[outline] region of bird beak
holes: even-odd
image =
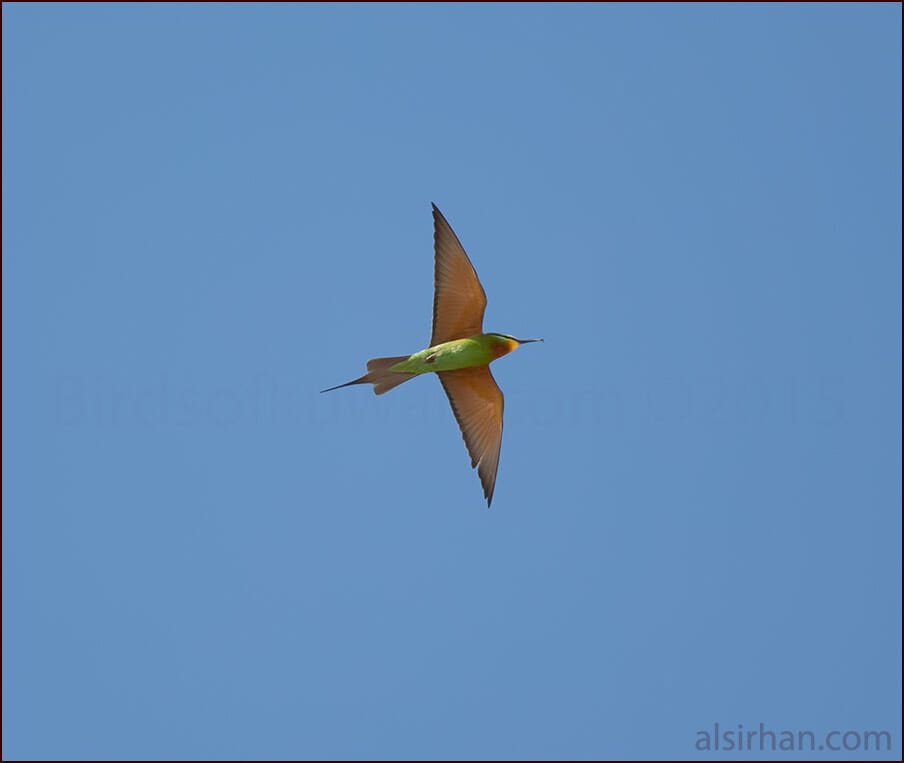
[[[514,340],[516,341],[520,344],[536,342],[541,342],[545,341],[542,338],[538,339],[518,339]]]

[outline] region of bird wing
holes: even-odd
[[[433,205],[435,251],[435,264],[433,326],[430,346],[483,333],[482,327],[486,301],[486,296],[475,271],[465,251],[451,227],[437,207]]]
[[[489,508],[493,495],[502,440],[504,398],[487,365],[437,373],[448,397],[470,456],[472,468],[477,466],[486,499]]]

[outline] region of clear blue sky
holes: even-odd
[[[3,3],[3,758],[724,757],[696,750],[699,731],[750,729],[891,734],[892,750],[806,753],[736,750],[730,757],[901,757],[901,5],[755,6],[46,6]],[[494,505],[488,511],[441,386],[428,376],[379,398],[362,386],[320,396],[319,390],[362,374],[366,358],[419,351],[429,341],[432,298],[432,201],[443,210],[467,249],[488,293],[487,330],[546,338],[493,365],[506,399],[506,427]]]

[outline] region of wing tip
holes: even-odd
[[[495,482],[496,474],[494,473],[491,478],[488,484],[483,484],[484,490],[484,495],[487,502],[487,508],[489,509],[491,505],[494,495],[495,487]]]

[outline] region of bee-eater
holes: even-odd
[[[367,373],[352,381],[324,390],[326,392],[352,385],[371,383],[375,394],[379,396],[419,374],[436,373],[449,399],[471,459],[472,468],[477,466],[488,508],[492,502],[501,446],[504,398],[489,369],[490,363],[526,343],[544,341],[540,339],[516,339],[509,335],[483,332],[482,324],[486,305],[486,296],[471,262],[453,230],[437,207],[433,204],[435,259],[433,326],[430,347],[409,356],[375,358],[367,361]]]

